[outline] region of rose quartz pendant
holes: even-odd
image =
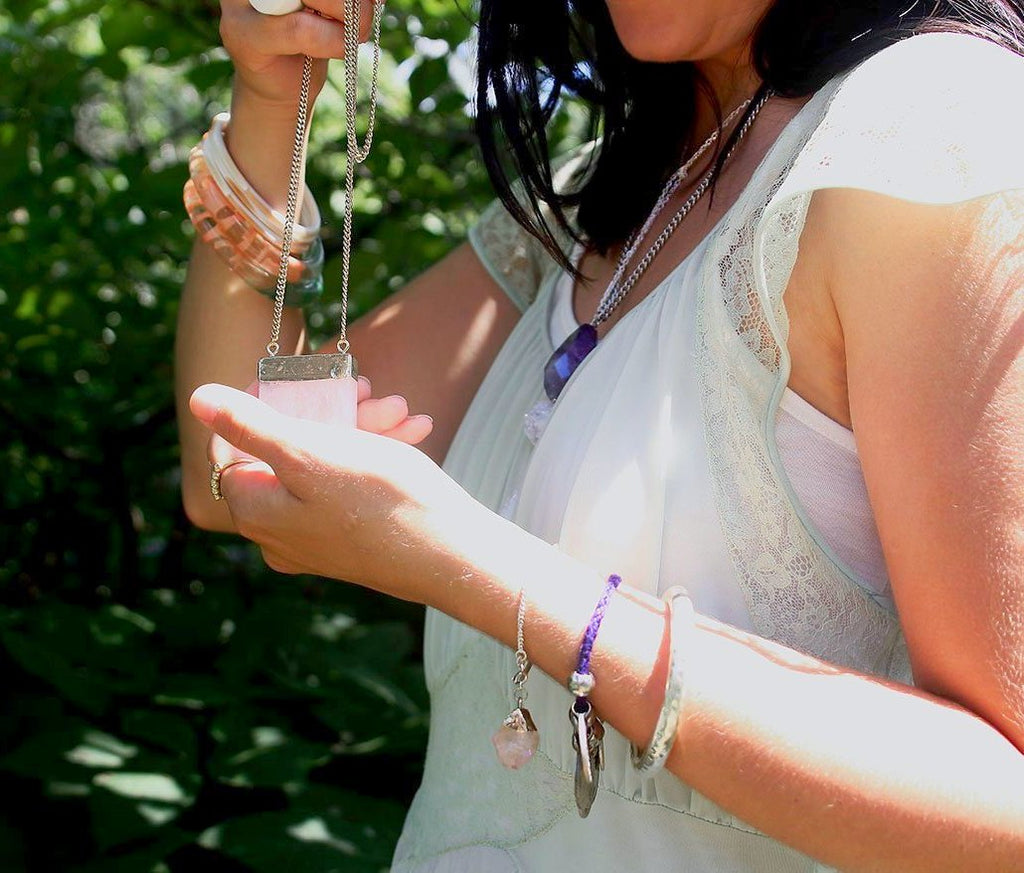
[[[279,412],[302,419],[335,426],[354,428],[356,423],[357,388],[355,360],[349,353],[339,353],[265,357],[259,361],[257,396]]]
[[[499,761],[505,768],[516,770],[527,764],[539,747],[539,734],[528,710],[524,707],[517,707],[506,718],[501,727],[492,737]]]

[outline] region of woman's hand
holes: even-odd
[[[247,393],[219,385],[205,385],[192,394],[190,406],[194,415],[234,449],[232,463],[224,469],[220,485],[238,532],[259,545],[269,566],[283,573],[306,572],[341,579],[374,588],[403,599],[433,604],[444,580],[449,580],[492,516],[418,450],[397,439],[383,438],[381,433],[333,428],[284,416]],[[425,427],[418,417],[405,417],[393,424],[405,401],[388,397],[375,402],[366,397],[361,405],[361,418],[387,428],[384,433],[412,435]]]
[[[370,380],[361,375],[358,379],[357,408],[357,429],[391,438],[410,445],[416,445],[423,441],[433,430],[433,420],[429,415],[423,414],[410,415],[407,401],[402,395],[390,395],[380,398],[373,398]]]
[[[391,438],[410,445],[418,445],[433,431],[433,421],[430,415],[423,414],[410,415],[407,400],[400,395],[390,395],[379,398],[373,397],[370,380],[364,376],[359,376],[357,382],[357,429]],[[225,468],[241,460],[258,460],[251,456],[243,454],[219,435],[214,434],[209,441],[208,456],[211,462]],[[246,390],[249,395],[257,396],[257,382],[252,382]]]
[[[236,69],[235,98],[254,98],[269,107],[283,106],[293,113],[298,100],[300,79],[304,54],[314,58],[310,97],[314,101],[325,83],[328,59],[344,57],[344,0],[305,0],[305,9],[280,16],[260,14],[245,0],[221,0],[220,35]],[[372,18],[372,0],[361,0],[360,19],[360,40],[366,39]]]

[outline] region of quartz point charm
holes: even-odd
[[[554,352],[547,362],[544,372],[544,389],[549,399],[554,402],[572,375],[582,362],[594,349],[597,343],[597,330],[591,323],[584,323],[567,338]]]
[[[539,735],[530,713],[525,707],[519,706],[508,715],[499,730],[491,737],[501,764],[508,769],[517,770],[529,762],[539,747]]]
[[[603,748],[604,726],[595,714],[587,698],[577,698],[569,709],[569,717],[573,727],[572,745],[576,755],[576,763],[574,780],[575,798],[578,811],[581,819],[588,816],[598,791],[600,774],[604,767],[604,752]]]
[[[552,414],[554,406],[550,400],[545,398],[534,405],[524,416],[524,432],[531,444],[536,445],[545,431]]]
[[[300,419],[353,429],[356,423],[357,389],[355,359],[345,351],[339,353],[265,357],[260,360],[258,371],[257,396],[277,411]]]

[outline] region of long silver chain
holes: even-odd
[[[308,96],[311,82],[312,60],[309,56],[304,58],[296,125],[295,139],[291,159],[283,236],[277,276],[271,334],[266,350],[271,357],[276,356],[280,349],[280,336],[295,220],[298,195],[303,166],[303,154],[308,115]]]
[[[715,174],[715,166],[708,170],[686,200],[679,208],[624,281],[622,277],[650,229],[685,176],[703,153],[717,138],[717,130],[680,169],[669,179],[640,231],[629,240],[618,260],[616,271],[603,295],[590,324],[595,327],[607,320],[636,284],[685,217],[693,208],[710,186]],[[772,91],[767,91],[752,109],[738,132],[725,160],[730,158],[765,104],[772,95]],[[750,104],[747,100],[731,113],[723,123],[723,128]]]
[[[721,131],[728,127],[751,102],[749,98],[738,105],[706,139],[696,151],[674,172],[665,185],[646,221],[640,229],[630,236],[618,260],[616,272],[609,283],[609,289],[620,281],[628,263],[633,259],[640,245],[669,199],[688,176],[692,169],[706,152],[718,139]]]
[[[347,338],[347,321],[353,214],[354,178],[356,164],[366,160],[372,144],[376,110],[379,63],[381,51],[380,44],[380,32],[385,0],[375,2],[373,16],[373,46],[374,50],[367,129],[362,147],[358,143],[356,127],[356,108],[358,75],[358,49],[360,5],[359,0],[345,0],[345,10],[346,22],[352,22],[352,26],[345,25],[345,92],[346,114],[346,154],[345,199],[342,250],[342,303],[340,321],[340,332],[337,348],[341,353],[350,350]]]
[[[359,0],[345,0],[345,60],[346,156],[345,199],[342,247],[342,282],[340,330],[338,351],[348,352],[347,320],[353,213],[354,173],[356,165],[365,161],[371,148],[375,123],[380,55],[380,37],[385,0],[375,0],[372,25],[373,59],[367,128],[362,146],[358,143],[356,125],[360,7]],[[312,71],[312,58],[306,56],[303,63],[295,135],[291,160],[285,218],[275,294],[270,341],[265,349],[272,358],[280,352],[280,336],[299,190],[303,168]]]

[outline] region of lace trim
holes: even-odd
[[[469,231],[469,241],[489,272],[522,312],[535,300],[543,280],[558,267],[542,244],[519,224],[505,208],[500,200],[494,200],[484,211],[479,220]],[[554,170],[554,184],[558,190],[566,190],[587,169],[590,156],[596,147],[596,143],[588,143],[568,155]],[[553,219],[549,210],[542,205],[541,212],[562,250],[569,253],[574,241]],[[516,182],[513,189],[517,198],[522,203],[525,197],[521,184]]]
[[[803,146],[790,137],[777,143],[758,171],[771,180],[767,185],[751,183],[736,209],[739,217],[716,238],[699,291],[697,337],[697,373],[702,393],[707,444],[723,532],[757,633],[833,663],[877,674],[889,674],[902,635],[895,614],[872,599],[867,590],[853,582],[821,548],[802,521],[773,452],[772,421],[788,377],[789,365],[785,349],[786,319],[782,296],[794,265],[809,197],[791,198],[780,204],[772,202]],[[829,95],[819,94],[803,111],[826,111]],[[748,356],[737,355],[737,336]]]
[[[487,208],[475,226],[470,230],[469,241],[491,275],[521,311],[525,311],[532,302],[546,272],[555,266],[547,252],[536,239],[526,232],[515,220],[500,201],[495,200]]]

